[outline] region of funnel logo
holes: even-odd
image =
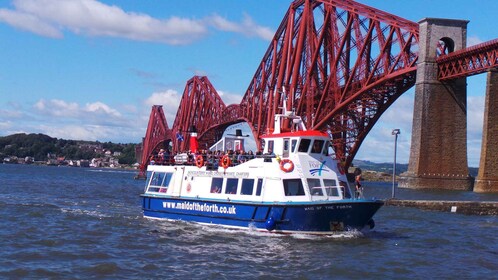
[[[310,172],[312,176],[318,175],[319,176],[323,175],[322,174],[322,171],[328,172],[329,170],[324,169],[325,163],[327,161],[322,161],[324,162],[318,162],[320,163],[315,162],[311,162],[309,163],[310,167]]]

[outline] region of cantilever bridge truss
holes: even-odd
[[[336,156],[345,167],[349,166],[366,136],[383,113],[397,98],[415,84],[418,55],[419,29],[418,24],[388,13],[348,0],[297,0],[292,2],[249,84],[240,104],[225,105],[207,77],[194,76],[187,83],[172,127],[168,128],[161,106],[153,107],[143,146],[141,172],[145,170],[150,155],[162,145],[171,141],[174,151],[181,151],[186,149],[192,127],[197,130],[200,147],[213,144],[220,138],[227,127],[240,122],[247,122],[255,139],[273,130],[273,116],[281,111],[284,103],[302,117],[307,128],[325,131],[330,135]]]
[[[194,77],[187,82],[173,126],[169,130],[167,124],[161,124],[161,134],[153,126],[165,121],[161,116],[162,109],[158,105],[152,108],[151,118],[162,118],[149,122],[143,145],[142,168],[147,165],[149,155],[163,143],[171,140],[174,151],[185,150],[191,128],[196,127],[201,148],[206,144],[214,144],[228,126],[241,122],[247,122],[255,139],[273,129],[273,115],[282,111],[283,102],[301,116],[307,127],[329,132],[337,156],[345,166],[349,166],[363,140],[384,111],[403,93],[414,85],[415,80],[418,42],[418,24],[349,0],[302,0],[292,2],[250,83],[240,104],[225,105],[207,77]],[[184,141],[178,141],[177,134],[182,134]]]

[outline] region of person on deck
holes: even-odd
[[[362,172],[360,168],[356,168],[354,172],[355,178],[355,198],[357,199],[362,197],[363,195],[363,188],[361,184],[361,179],[362,181],[361,174]]]

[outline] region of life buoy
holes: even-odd
[[[187,192],[190,193],[192,188],[190,183],[188,183],[186,187]]]
[[[229,155],[224,155],[221,160],[221,166],[226,169],[227,168],[231,165],[231,161],[229,157],[227,156]]]
[[[339,163],[338,161],[337,166],[338,169],[341,174],[342,175],[346,174],[345,173],[344,167],[343,167],[341,163]]]
[[[289,159],[284,159],[280,161],[280,169],[285,172],[292,172],[294,168],[294,163]]]
[[[195,163],[198,168],[201,168],[204,164],[204,160],[202,155],[198,155],[196,158]]]

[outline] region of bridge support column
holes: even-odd
[[[439,43],[443,42],[449,52],[464,48],[466,44],[466,31],[468,21],[426,18],[420,21],[419,55],[415,91],[415,98],[410,157],[408,171],[403,174],[398,186],[406,188],[429,189],[471,190],[473,181],[468,172],[466,124],[466,78],[457,79],[450,82],[443,83],[437,80],[437,65],[435,61]]]
[[[483,130],[483,134],[479,170],[474,189],[475,192],[498,192],[498,125],[498,70],[488,71],[487,78],[487,82]]]

